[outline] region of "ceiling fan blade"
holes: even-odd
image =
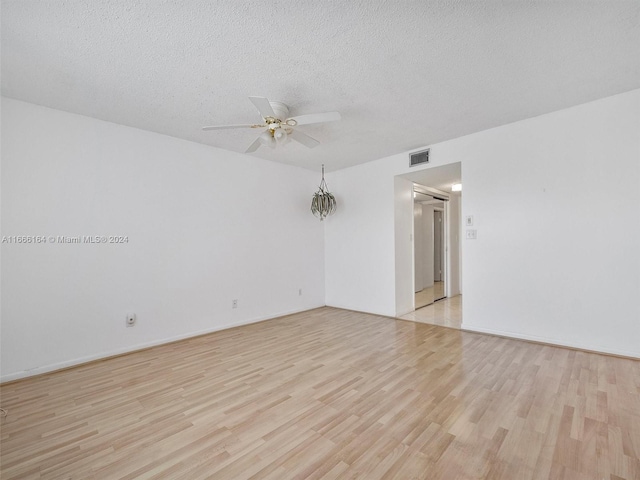
[[[319,145],[320,142],[306,134],[296,130],[292,130],[289,137],[298,142],[304,145],[309,148],[313,148]]]
[[[244,128],[255,128],[266,127],[267,125],[244,124],[234,124],[232,125],[209,126],[202,127],[202,131],[217,130],[229,129]]]
[[[296,125],[302,125],[316,123],[320,123],[340,120],[341,116],[339,112],[327,112],[325,113],[312,114],[302,115],[298,116],[287,119],[287,121],[292,120],[296,121]]]
[[[254,152],[261,146],[260,137],[258,137],[245,151],[245,153],[250,153]]]
[[[276,116],[274,111],[267,98],[261,97],[249,97],[250,100],[258,110],[263,118],[271,117],[275,118]]]

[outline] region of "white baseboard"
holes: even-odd
[[[80,365],[97,360],[101,360],[120,355],[160,345],[219,331],[244,325],[256,323],[310,310],[325,306],[323,305],[316,305],[318,306],[282,312],[276,314],[258,317],[237,322],[221,325],[208,329],[139,344],[123,348],[65,361],[8,374],[0,377],[0,383],[8,382],[46,373],[50,373],[59,370]]]
[[[460,329],[469,332],[482,333],[504,337],[552,345],[561,347],[565,347],[582,350],[590,352],[607,354],[640,359],[640,352],[634,352],[617,349],[613,349],[596,345],[589,345],[578,342],[565,342],[550,338],[504,331],[464,325],[464,321]]]

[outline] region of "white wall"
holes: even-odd
[[[310,196],[317,189],[318,173],[9,99],[2,99],[2,235],[127,235],[130,242],[118,245],[63,244],[2,245],[2,380],[8,380],[183,337],[324,305],[324,239],[322,223],[309,213]],[[134,328],[125,328],[125,313],[135,312],[139,321]],[[231,309],[232,298],[240,300],[238,309]]]
[[[463,163],[463,215],[473,215],[479,239],[464,242],[463,254],[464,282],[464,328],[640,357],[640,354],[640,241],[640,91],[631,92],[489,131],[448,145],[441,155],[470,158]]]
[[[395,199],[394,203],[395,207],[394,217],[395,225],[395,260],[396,272],[395,276],[396,314],[401,315],[413,311],[415,306],[414,268],[413,215],[413,182],[396,176],[394,180]],[[411,273],[408,275],[398,275],[399,270]]]
[[[331,306],[395,316],[395,265],[394,192],[393,166],[379,160],[362,165],[325,174],[329,189],[337,197],[337,212],[325,220],[325,275],[326,303]],[[410,225],[406,238],[412,233]]]
[[[431,167],[462,161],[464,198],[462,215],[473,215],[479,239],[463,241],[463,328],[601,351],[640,357],[640,211],[640,89],[608,98],[431,146]],[[409,173],[407,152],[329,174],[328,180],[343,196],[340,211],[325,225],[327,304],[386,314],[396,311],[394,286],[405,276],[413,277],[413,264],[395,266],[394,234],[401,238],[408,231],[398,232],[394,217],[394,175]],[[593,201],[606,193],[606,201]],[[364,246],[364,239],[375,239]]]

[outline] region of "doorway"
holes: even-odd
[[[451,187],[462,182],[462,164],[457,163],[425,168],[397,176],[396,184],[396,309],[398,317],[402,319],[460,329],[462,324],[461,249],[460,231],[464,228],[461,222],[462,192]],[[409,237],[409,242],[402,242],[403,238]],[[432,243],[427,242],[429,238],[433,239]]]
[[[446,297],[446,252],[445,233],[447,229],[447,215],[445,214],[448,203],[448,199],[443,196],[438,197],[434,192],[427,190],[422,186],[414,183],[414,271],[415,309],[422,308]]]

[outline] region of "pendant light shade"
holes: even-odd
[[[279,128],[274,131],[274,137],[276,142],[280,144],[284,144],[286,141],[288,136],[284,128]]]
[[[324,178],[324,165],[322,165],[322,179],[318,190],[314,195],[312,199],[311,208],[312,213],[321,220],[334,213],[336,209],[336,199],[328,190],[328,188]]]
[[[276,144],[276,141],[270,131],[266,130],[268,131],[263,132],[258,138],[261,144],[267,146],[271,148],[275,148]]]

